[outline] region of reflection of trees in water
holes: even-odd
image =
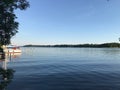
[[[16,58],[19,57],[21,55],[21,53],[5,53],[2,48],[0,47],[0,65],[1,67],[0,67],[0,90],[5,90],[6,88],[9,84],[12,81],[14,74],[15,71],[13,69],[9,69],[7,68],[7,64],[9,60],[11,60],[11,58]],[[2,65],[2,66],[1,65]]]
[[[12,69],[8,69],[6,70],[2,68],[0,68],[0,90],[1,90],[5,89],[12,80],[12,79],[14,75],[14,70]]]
[[[16,72],[12,69],[7,69],[7,61],[9,60],[5,59],[5,54],[1,54],[4,56],[1,56],[0,60],[2,63],[2,67],[0,67],[0,90],[5,90],[6,88],[12,80],[13,76],[14,76],[14,72]]]

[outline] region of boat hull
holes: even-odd
[[[8,49],[8,53],[21,53],[21,50],[17,50],[16,48],[16,50],[10,49]]]

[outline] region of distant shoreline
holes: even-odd
[[[118,43],[112,42],[114,43],[110,43],[96,44],[74,44],[76,45],[71,44],[67,44],[53,45],[30,45],[32,44],[28,45],[24,45],[23,47],[69,47],[80,48],[84,47],[82,48],[107,48],[105,47],[112,48],[120,48],[120,43]]]

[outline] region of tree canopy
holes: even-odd
[[[18,31],[19,22],[16,21],[17,17],[14,11],[17,9],[24,10],[26,10],[29,6],[29,2],[26,0],[0,0],[0,43],[1,45],[5,45],[10,44],[11,39]]]
[[[113,42],[111,43],[96,44],[74,44],[76,45],[71,44],[67,44],[55,45],[26,45],[23,47],[69,47],[82,48],[120,48],[120,43]]]

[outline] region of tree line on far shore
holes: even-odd
[[[24,47],[77,47],[75,48],[79,47],[83,47],[90,48],[88,47],[93,48],[100,48],[111,47],[109,48],[115,47],[119,48],[120,47],[120,43],[105,43],[101,44],[78,44],[72,45],[74,44],[69,45],[71,44],[67,44],[53,45],[24,45]]]

